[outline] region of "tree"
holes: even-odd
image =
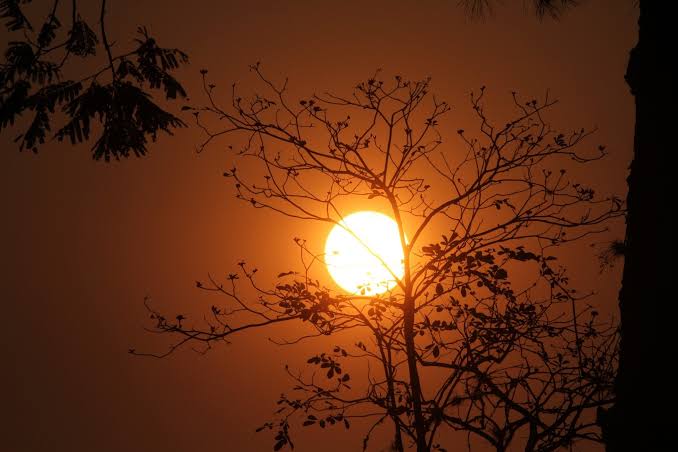
[[[32,119],[15,139],[20,150],[29,149],[35,152],[50,136],[55,116],[65,123],[52,135],[60,141],[67,139],[73,144],[85,142],[100,128],[97,139],[92,148],[94,160],[146,155],[149,137],[154,142],[159,132],[172,133],[172,129],[185,126],[184,122],[155,103],[149,90],[160,90],[168,101],[187,97],[184,88],[170,73],[188,61],[187,55],[178,49],[160,47],[145,27],[139,27],[135,47],[129,51],[114,56],[106,31],[106,0],[101,0],[98,35],[92,28],[91,22],[82,17],[76,0],[70,4],[70,27],[62,29],[60,0],[53,1],[41,26],[35,28],[23,10],[30,0],[0,0],[0,18],[4,19],[7,30],[19,39],[8,42],[4,62],[0,64],[0,131],[19,126],[16,122],[21,115],[30,114]],[[96,57],[97,50],[105,52],[105,59],[101,67],[74,80],[63,80],[64,68],[78,64],[74,59],[91,59]]]
[[[168,100],[186,96],[184,89],[170,73],[188,59],[179,49],[161,48],[144,27],[140,29],[136,47],[127,53],[113,55],[105,28],[106,1],[102,0],[97,28],[81,17],[75,0],[71,4],[69,30],[60,42],[58,38],[61,28],[59,0],[53,1],[41,26],[35,29],[24,10],[30,0],[1,0],[0,18],[5,19],[7,31],[19,33],[20,38],[8,44],[4,62],[0,64],[0,131],[26,126],[16,138],[19,148],[36,151],[49,137],[55,119],[66,119],[54,135],[59,140],[67,139],[73,144],[89,141],[93,129],[102,128],[92,149],[94,159],[106,159],[145,155],[149,138],[154,141],[160,131],[169,132],[185,123],[152,101],[150,90],[161,89]],[[660,194],[665,192],[664,177],[658,177],[666,166],[660,156],[660,149],[670,148],[669,128],[663,112],[666,108],[664,88],[672,81],[664,63],[662,43],[668,41],[662,33],[670,29],[665,22],[669,16],[655,2],[639,1],[639,40],[631,55],[626,77],[636,102],[636,123],[633,160],[629,177],[627,229],[623,248],[625,260],[622,288],[619,296],[622,336],[620,369],[616,384],[618,397],[614,408],[608,413],[601,409],[601,422],[606,425],[609,450],[646,447],[645,438],[658,438],[657,429],[644,413],[654,410],[653,399],[634,389],[654,384],[646,370],[656,363],[648,350],[658,350],[660,328],[655,327],[663,277],[647,262],[661,262],[659,250],[664,249],[655,228],[660,224]],[[93,58],[97,48],[105,51],[105,61],[101,68],[76,80],[61,80],[63,68],[75,58]],[[537,14],[558,17],[564,9],[578,2],[571,0],[533,0]],[[482,14],[492,3],[488,0],[464,0],[469,15]],[[25,125],[18,117],[29,113],[33,118]]]
[[[660,341],[659,333],[670,329],[657,326],[657,313],[661,311],[662,300],[669,297],[668,291],[661,291],[666,279],[661,270],[647,263],[661,261],[664,244],[656,228],[665,223],[661,215],[668,200],[661,197],[668,192],[665,182],[668,178],[663,150],[672,148],[673,142],[672,129],[668,123],[665,90],[672,82],[672,73],[666,65],[666,56],[671,51],[665,48],[671,28],[669,11],[659,2],[639,0],[638,42],[631,51],[625,78],[635,102],[636,121],[633,154],[628,179],[626,229],[623,248],[624,267],[619,298],[621,340],[619,369],[615,384],[616,402],[609,412],[601,410],[600,420],[604,427],[608,451],[650,449],[660,449],[665,431],[649,413],[658,412],[658,399],[646,395],[644,389],[656,384],[654,373],[650,371],[663,356],[660,347],[668,341]],[[533,0],[532,4],[539,16],[549,15],[556,18],[567,8],[579,4],[574,0]],[[464,5],[471,15],[483,15],[491,4],[488,0],[464,0]]]
[[[480,128],[477,139],[458,129],[464,151],[445,145],[437,126],[451,107],[430,94],[430,80],[409,81],[398,75],[388,83],[375,74],[347,96],[326,93],[293,102],[287,91],[287,82],[278,87],[255,64],[252,68],[266,92],[243,98],[234,85],[229,105],[221,106],[203,70],[207,106],[189,107],[206,136],[203,150],[221,137],[240,134],[243,145],[230,146],[240,158],[224,175],[233,182],[237,198],[248,204],[294,218],[338,225],[357,237],[342,221],[357,200],[389,213],[397,222],[403,257],[403,277],[392,272],[393,288],[381,294],[368,284],[355,294],[334,293],[315,273],[325,258],[301,238],[294,239],[301,252],[301,268],[280,273],[273,287],[258,281],[258,271],[244,262],[223,281],[210,277],[208,283],[197,282],[198,288],[225,296],[225,306],[213,306],[204,324],[158,311],[147,303],[155,332],[177,338],[166,353],[130,353],[163,357],[184,346],[202,346],[204,351],[235,334],[286,322],[302,325],[296,342],[331,335],[337,344],[308,358],[309,371],[287,370],[294,382],[293,395],[282,395],[276,417],[260,428],[275,430],[274,450],[293,445],[291,432],[294,421],[306,427],[350,426],[354,419],[374,419],[365,437],[365,448],[373,428],[388,420],[393,426],[393,449],[401,451],[411,443],[418,451],[445,450],[437,441],[442,428],[466,431],[500,451],[519,445],[530,451],[554,450],[580,440],[602,441],[595,422],[595,408],[609,406],[616,363],[616,331],[569,284],[568,276],[552,251],[604,230],[607,222],[624,215],[623,203],[615,197],[602,197],[570,175],[567,170],[605,157],[605,147],[578,151],[591,132],[581,129],[566,134],[553,129],[545,117],[556,102],[548,98],[524,102],[513,92],[514,117],[499,125],[489,119],[484,110],[485,88],[469,97]],[[363,379],[352,378],[359,363],[367,361],[371,370]],[[349,345],[340,333],[349,330],[357,342]]]

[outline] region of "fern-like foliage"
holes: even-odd
[[[73,24],[69,34],[68,40],[66,44],[66,49],[71,53],[80,57],[84,57],[96,55],[96,48],[99,42],[96,33],[89,27],[87,23],[81,20],[76,20]]]
[[[97,51],[98,47],[108,45],[101,20],[105,13],[105,2],[102,2],[102,16],[89,22],[74,9],[70,10],[70,24],[64,28],[58,16],[61,12],[56,2],[51,5],[45,20],[36,31],[21,7],[31,0],[0,0],[0,19],[4,19],[6,29],[21,38],[8,42],[4,51],[4,61],[0,62],[0,133],[20,129],[14,140],[20,150],[29,149],[37,153],[40,146],[52,138],[74,144],[93,141],[92,150],[93,159],[109,161],[123,157],[146,155],[150,141],[156,141],[159,131],[171,134],[173,129],[185,126],[184,122],[154,102],[152,92],[157,91],[167,100],[187,97],[182,84],[170,73],[189,61],[187,55],[178,49],[161,47],[144,26],[140,28],[130,51],[117,55]],[[62,71],[72,58],[92,58],[105,54],[106,58],[97,70],[70,80],[63,80]],[[56,132],[52,132],[54,123],[59,123]],[[100,28],[99,34],[93,30],[94,24]]]
[[[0,0],[0,19],[6,20],[6,28],[11,31],[17,31],[25,29],[32,30],[32,26],[23,12],[21,8],[22,4],[30,3],[30,0]]]
[[[128,157],[132,154],[138,157],[146,155],[148,138],[155,140],[159,131],[171,134],[171,129],[186,125],[180,119],[165,111],[152,101],[150,95],[129,81],[117,81],[101,86],[95,81],[80,95],[69,102],[65,109],[71,120],[55,134],[59,141],[68,138],[73,145],[90,139],[92,121],[99,121],[103,126],[103,130],[92,149],[95,160],[103,158],[108,161],[112,158]]]

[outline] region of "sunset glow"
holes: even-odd
[[[666,214],[675,202],[667,183],[674,175],[665,153],[676,145],[668,113],[674,83],[669,66],[671,2],[644,0],[260,1],[0,0],[0,153],[3,254],[3,407],[1,452],[190,452],[519,451],[612,452],[665,450],[671,378],[666,371],[672,340],[670,266],[659,265],[670,252]]]

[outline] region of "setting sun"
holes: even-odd
[[[327,268],[332,277],[339,286],[346,291],[355,294],[379,294],[393,288],[396,284],[395,276],[399,279],[403,274],[403,252],[401,247],[397,223],[391,217],[372,211],[362,211],[350,215],[332,229],[327,239],[325,248]]]

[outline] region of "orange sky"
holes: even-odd
[[[322,248],[327,229],[282,218],[237,203],[222,174],[232,160],[222,145],[197,156],[198,133],[191,127],[153,145],[149,157],[107,164],[92,161],[87,149],[49,143],[36,155],[16,151],[12,132],[0,134],[2,273],[2,381],[5,418],[1,425],[0,450],[106,451],[270,450],[271,437],[253,432],[274,411],[276,397],[288,387],[282,364],[305,362],[309,347],[277,349],[262,335],[245,335],[203,357],[186,351],[161,361],[127,356],[126,349],[159,344],[142,331],[147,316],[141,300],[147,295],[169,311],[200,312],[216,301],[194,289],[194,280],[231,271],[242,257],[271,275],[288,269],[294,262],[292,237],[300,234]],[[246,66],[259,60],[273,78],[289,77],[292,91],[302,96],[327,89],[346,91],[377,68],[415,78],[432,76],[434,92],[453,106],[443,130],[448,143],[455,143],[457,125],[469,122],[468,91],[486,84],[489,104],[501,112],[514,89],[528,96],[541,96],[547,89],[562,102],[553,115],[556,123],[569,127],[599,127],[590,144],[606,143],[611,156],[593,167],[589,175],[599,190],[624,195],[626,171],[631,156],[633,124],[632,99],[623,79],[628,53],[635,41],[637,13],[632,1],[592,0],[565,15],[561,22],[538,21],[516,1],[517,8],[500,8],[484,22],[466,21],[455,0],[312,2],[260,2],[111,0],[108,34],[123,49],[138,24],[146,24],[163,45],[180,47],[191,55],[191,65],[181,74],[192,97],[201,100],[196,88],[200,68],[209,68],[212,79],[226,89],[235,80],[246,90],[251,82]],[[620,269],[600,275],[592,250],[584,245],[569,261],[577,263],[574,284],[579,288],[597,290],[604,312],[614,312]],[[323,451],[356,450],[363,439],[359,432],[319,434],[311,429],[296,438],[297,451],[316,451],[319,438],[333,439]]]

